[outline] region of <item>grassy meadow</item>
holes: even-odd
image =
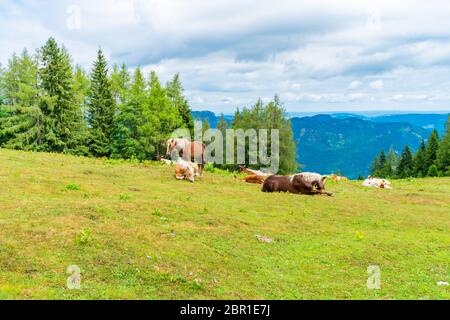
[[[19,152],[0,149],[0,299],[450,299],[450,287],[436,285],[440,281],[449,282],[450,241],[450,178],[421,179],[393,181],[393,190],[363,188],[360,181],[328,182],[327,189],[335,193],[335,197],[314,197],[284,194],[265,194],[260,191],[260,186],[246,184],[227,174],[209,173],[195,184],[174,180],[174,168],[153,164],[137,164],[60,155]],[[81,290],[69,290],[66,285],[69,265],[77,265],[81,270]],[[381,290],[367,289],[367,268],[372,265],[381,267]]]

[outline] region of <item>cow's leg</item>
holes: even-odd
[[[317,192],[318,194],[322,195],[331,196],[329,197],[333,196],[333,193],[327,192],[323,190],[318,190]]]
[[[198,165],[199,169],[199,176],[202,177],[203,177],[204,169],[204,164],[200,164]]]

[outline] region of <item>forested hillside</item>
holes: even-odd
[[[414,151],[419,147],[422,139],[427,139],[430,133],[425,129],[405,123],[376,123],[356,118],[337,119],[326,115],[318,116],[292,119],[292,125],[295,139],[298,143],[297,152],[299,162],[305,165],[303,169],[309,171],[317,171],[323,173],[339,172],[352,178],[356,178],[360,175],[366,176],[370,174],[372,158],[382,149],[389,150],[392,144],[396,150],[401,150],[408,144]]]

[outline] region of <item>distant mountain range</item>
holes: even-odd
[[[399,155],[406,144],[416,151],[422,139],[427,140],[431,132],[435,127],[442,135],[447,119],[447,114],[400,114],[371,116],[346,113],[337,113],[328,115],[323,114],[305,117],[292,117],[292,128],[297,145],[297,152],[298,162],[303,164],[303,171],[312,171],[326,174],[338,171],[350,178],[355,178],[360,175],[365,176],[370,173],[370,166],[373,159],[382,149],[389,150],[391,144]],[[216,127],[219,119],[214,113],[206,111],[204,112],[193,112],[194,118],[199,119],[207,119],[212,127]],[[233,116],[226,116],[227,122],[232,122]]]

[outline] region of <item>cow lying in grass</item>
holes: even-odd
[[[363,182],[363,186],[368,187],[378,188],[385,189],[392,189],[390,185],[391,185],[391,182],[385,179],[375,178],[374,178],[370,176]]]
[[[288,192],[294,194],[319,195],[323,195],[332,196],[333,194],[325,191],[325,183],[327,178],[328,177],[313,173],[301,173],[291,176],[278,176],[274,175],[267,178],[263,185],[262,191],[271,193],[276,192]]]
[[[244,173],[248,174],[248,176],[244,178],[244,181],[248,183],[257,184],[263,184],[267,177],[271,176],[272,174],[261,172],[263,171],[258,170],[254,170],[250,169],[243,165],[240,165],[240,171]]]
[[[347,181],[350,180],[346,177],[337,175],[338,174],[330,174],[332,175],[327,176],[331,179],[337,182],[343,181]]]
[[[180,157],[177,161],[176,166],[176,178],[177,180],[181,180],[185,179],[191,181],[191,182],[195,182],[195,177],[200,175],[199,174],[199,166],[196,164],[192,162],[184,160]]]

